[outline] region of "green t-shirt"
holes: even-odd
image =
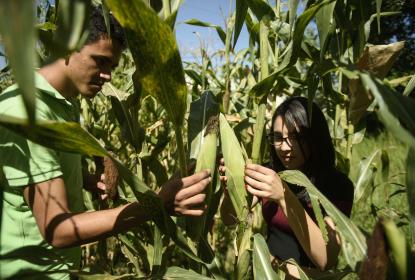
[[[0,261],[0,278],[5,279],[13,276],[13,279],[23,279],[25,274],[30,279],[65,279],[70,277],[67,273],[39,274],[39,272],[48,272],[76,268],[80,266],[81,251],[80,247],[65,249],[55,249],[43,240],[31,211],[23,196],[23,188],[30,184],[42,182],[58,177],[62,177],[65,183],[70,211],[75,212],[83,211],[81,155],[56,151],[34,143],[0,126],[0,182],[3,189],[3,200],[1,226],[0,253],[3,257]],[[35,79],[37,91],[36,96],[36,119],[41,120],[66,121],[79,121],[79,110],[51,86],[40,74],[36,73]],[[0,96],[0,114],[26,119],[28,119],[19,88],[15,85],[5,90]],[[6,255],[11,258],[3,259]]]

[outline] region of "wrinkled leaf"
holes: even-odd
[[[297,185],[306,187],[307,191],[312,195],[316,195],[320,201],[322,206],[333,220],[342,239],[342,249],[347,262],[352,268],[355,268],[357,263],[363,259],[366,253],[366,244],[364,236],[361,231],[357,228],[355,224],[340,211],[316,188],[302,172],[295,170],[287,170],[279,173],[280,177],[286,182]]]
[[[170,27],[157,16],[152,9],[148,8],[143,1],[124,1],[108,0],[106,3],[122,26],[124,27],[131,52],[136,65],[136,71],[132,78],[141,86],[142,90],[156,97],[165,109],[170,119],[175,126],[182,126],[186,109],[187,95],[187,91],[181,59],[174,36]]]
[[[404,46],[404,42],[399,42],[386,45],[367,46],[362,55],[356,63],[357,69],[368,71],[378,78],[383,79],[391,68]],[[349,83],[350,100],[349,111],[349,118],[352,123],[356,125],[374,99],[367,93],[359,80],[352,79]]]

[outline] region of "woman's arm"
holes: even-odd
[[[324,270],[329,268],[336,264],[338,255],[340,248],[340,241],[333,222],[328,216],[325,219],[327,226],[329,242],[326,245],[321,232],[318,226],[308,214],[303,207],[296,196],[274,171],[263,166],[252,164],[248,164],[245,171],[246,176],[247,190],[255,196],[269,199],[275,201],[279,205],[286,216],[290,226],[305,252],[312,261],[319,269]]]
[[[81,213],[72,213],[69,211],[65,185],[63,179],[59,177],[43,182],[27,186],[24,190],[24,197],[26,201],[31,208],[39,229],[44,239],[54,247],[61,248],[76,246],[98,240],[123,231],[138,225],[143,222],[149,220],[148,210],[143,207],[137,202],[131,203],[112,209]],[[170,212],[182,215],[200,216],[203,212],[205,208],[204,203],[205,195],[203,191],[211,179],[209,171],[203,171],[184,178],[174,179],[166,183],[160,192],[159,195],[164,205]]]

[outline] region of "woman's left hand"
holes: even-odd
[[[271,169],[255,164],[247,164],[245,168],[245,181],[247,185],[247,191],[256,196],[261,198],[265,198],[274,201],[279,202],[284,199],[284,187],[282,181],[276,172]]]

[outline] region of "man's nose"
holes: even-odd
[[[105,82],[109,82],[111,79],[111,73],[100,73],[100,78]]]

